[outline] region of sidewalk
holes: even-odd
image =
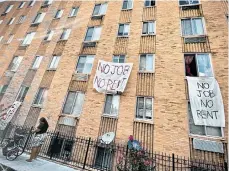
[[[5,156],[2,155],[2,151],[0,149],[0,164],[2,164],[11,168],[17,171],[76,171],[75,169],[65,166],[39,158],[35,160],[32,161],[34,162],[26,162],[26,158],[27,160],[29,157],[29,155],[25,154],[23,154],[13,161],[10,161],[6,160]],[[10,169],[6,169],[3,171],[10,171]],[[0,171],[2,171],[1,167],[0,166]]]

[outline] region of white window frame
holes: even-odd
[[[192,18],[188,17],[190,18],[181,18],[180,22],[181,30],[181,36],[185,38],[194,37],[205,37],[207,34],[205,21],[204,17],[190,17]],[[183,33],[182,20],[188,20],[186,19],[191,19],[191,27],[193,31],[192,23],[192,19],[201,19],[202,20],[203,30],[203,34],[199,35],[183,35]]]
[[[117,57],[118,57],[118,63],[120,63],[120,57],[123,56],[124,56],[124,62],[123,62],[124,64],[126,60],[126,56],[124,55],[113,55],[112,60],[112,62],[114,62],[114,58]]]
[[[0,36],[0,43],[1,43],[4,37],[5,36]]]
[[[54,31],[52,30],[48,30],[50,31],[47,31],[45,38],[44,36],[44,41],[51,41],[52,38],[54,34]]]
[[[19,6],[18,8],[20,9],[23,8],[26,3],[25,1],[22,1]]]
[[[204,54],[209,56],[209,58],[211,66],[212,73],[212,77],[214,77],[215,74],[214,73],[213,65],[212,61],[212,57],[210,53],[184,53],[184,72],[186,77],[186,73],[185,60],[185,55],[195,55],[195,59],[196,65],[197,76],[193,76],[196,77],[210,77],[208,76],[200,76],[199,74],[199,70],[198,66],[197,57],[199,55],[203,55]]]
[[[137,96],[136,101],[135,115],[135,119],[137,120],[152,121],[153,121],[154,115],[154,98],[153,97],[143,96]],[[144,98],[144,113],[143,118],[137,118],[138,112],[138,98]],[[146,111],[145,113],[146,107],[145,108],[146,105],[146,99],[152,99],[152,108],[151,113],[152,111],[151,115],[151,119],[147,119],[145,115],[146,115]]]
[[[69,37],[71,33],[71,29],[69,28],[65,29],[63,29],[63,31],[61,35],[59,40],[68,40]]]
[[[44,6],[52,4],[52,1],[54,0],[45,0],[43,4],[41,5]]]
[[[8,23],[8,25],[12,25],[15,19],[15,17],[14,17],[10,19]]]
[[[118,28],[117,36],[120,37],[129,37],[130,33],[130,23],[119,23]],[[119,31],[120,25],[124,25],[124,27],[122,35],[119,35]],[[124,35],[126,30],[128,29],[128,34],[126,35]]]
[[[93,11],[92,16],[102,16],[106,14],[108,3],[102,3],[100,4],[95,4]],[[97,15],[95,14],[96,15],[93,14],[96,6],[97,6],[100,5],[99,9],[99,13]],[[106,10],[102,11],[103,7],[105,9]]]
[[[41,12],[37,13],[37,14],[33,20],[32,24],[40,24],[43,20],[46,14],[47,13],[42,13]],[[39,17],[37,16],[40,15]]]
[[[119,113],[120,105],[120,95],[108,94],[105,95],[105,100],[103,110],[103,116],[114,117],[118,117]],[[107,101],[107,99],[108,97],[106,96],[112,96],[112,101],[110,105],[111,105],[111,109],[110,113],[105,113],[105,109]],[[118,100],[118,106],[117,113],[113,113],[113,106],[114,100],[113,102],[114,96],[116,96]]]
[[[155,73],[155,54],[144,54],[140,54],[139,59],[139,67],[138,72],[143,73]],[[145,70],[140,70],[141,60],[141,56],[144,56],[145,55],[147,61],[147,58],[147,56],[152,55],[153,59],[152,58],[153,62],[152,67],[153,68],[152,71],[146,70],[146,66],[145,65]],[[146,60],[146,64],[147,62]]]
[[[72,7],[71,11],[70,12],[68,17],[75,17],[77,14],[79,9],[79,7]],[[75,12],[75,11],[77,11]],[[75,14],[74,14],[75,13]]]
[[[0,20],[0,24],[4,23],[3,22],[3,20]]]
[[[193,1],[191,0],[186,0],[190,2],[189,3],[189,4],[180,5],[180,0],[178,0],[178,4],[180,7],[185,6],[189,6],[200,5],[200,1],[201,0],[197,0],[199,1],[199,3],[195,4],[191,4],[190,1]]]
[[[123,1],[122,5],[121,10],[132,10],[133,9],[133,5],[134,1],[132,0],[123,0]],[[129,6],[129,2],[126,9],[124,8],[123,7],[124,1],[132,1],[131,6]]]
[[[36,1],[37,0],[31,0],[28,5],[30,7],[34,6],[34,5]]]
[[[21,85],[21,86],[16,97],[16,100],[14,101],[22,102],[25,100],[21,98],[23,97],[24,94],[25,96],[24,98],[25,98],[27,94],[29,89],[29,87],[24,85]],[[27,88],[27,92],[26,90]],[[22,90],[22,94],[21,92]],[[20,94],[20,98],[19,96]]]
[[[5,14],[9,13],[12,9],[14,5],[10,4],[12,5],[8,5],[3,14]]]
[[[9,38],[6,43],[6,44],[10,44],[12,41],[14,37],[14,36],[15,35],[11,34],[10,33]]]
[[[60,19],[61,18],[63,14],[63,10],[62,9],[58,9],[56,12],[55,17],[54,15],[54,19]]]
[[[35,56],[33,63],[31,67],[31,69],[35,70],[38,69],[42,61],[43,57],[44,56]]]
[[[96,55],[80,55],[78,59],[76,67],[76,72],[78,73],[82,73],[78,71],[78,64],[80,60],[81,57],[86,57],[86,61],[85,61],[83,69],[82,74],[86,74],[90,75],[93,67],[95,56]],[[88,58],[87,60],[87,58],[89,57],[93,57],[93,60],[91,68],[89,73],[85,73],[85,67],[87,63]]]
[[[9,70],[13,72],[16,72],[18,69],[23,58],[22,56],[14,56],[9,66]]]
[[[204,137],[215,138],[220,139],[224,139],[225,135],[224,134],[224,129],[225,128],[221,127],[221,134],[223,136],[215,136],[207,134],[207,127],[211,127],[212,126],[208,126],[202,125],[204,126],[198,125],[195,126],[199,126],[204,127],[204,134],[206,135],[203,135],[191,133],[191,128],[190,124],[189,120],[190,121],[189,106],[190,103],[188,99],[187,106],[188,121],[189,135],[192,136]],[[191,111],[191,107],[190,105],[190,109]],[[219,128],[220,128],[220,127],[216,127]]]
[[[142,26],[142,35],[156,35],[156,21],[143,21]],[[149,33],[149,23],[152,23],[153,25],[153,33]],[[143,33],[144,25],[144,23],[147,23],[147,30],[148,32],[147,33]]]
[[[60,56],[53,56],[49,64],[48,69],[49,70],[56,70],[60,61]]]
[[[33,106],[42,106],[44,102],[46,99],[48,91],[47,88],[41,87],[40,86],[33,101]],[[41,95],[39,99],[38,98],[38,103],[35,103],[36,100],[38,96],[40,89],[42,89]]]
[[[18,20],[17,24],[19,24],[23,23],[23,22],[26,18],[26,16],[25,15],[21,15]]]
[[[156,1],[158,0],[144,0],[144,7],[146,8],[155,7],[156,5]],[[149,2],[154,1],[155,5],[153,6],[147,6],[145,5],[146,1],[151,1]]]
[[[26,46],[30,45],[36,33],[37,32],[29,32],[31,33],[27,33],[23,41],[22,42],[21,46]]]
[[[81,91],[71,91],[69,90],[66,95],[65,98],[62,108],[62,114],[71,115],[71,116],[80,117],[81,113],[82,114],[84,102],[85,102],[85,93]],[[69,113],[64,113],[65,106],[68,98],[68,96],[70,92],[71,92],[75,93],[72,107],[71,108],[71,112]],[[73,111],[76,104],[77,98],[79,93],[84,95],[83,100],[82,107],[81,105],[81,110],[79,114],[74,114]]]
[[[84,40],[84,42],[95,42],[99,41],[101,36],[102,28],[101,26],[96,26],[92,27],[88,27],[86,33]],[[87,35],[88,31],[90,28],[93,28],[93,32],[92,35],[91,40],[86,40]],[[99,29],[100,31],[98,35],[96,35],[96,29]],[[96,37],[98,38],[95,38]]]

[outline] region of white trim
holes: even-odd
[[[156,35],[156,20],[151,20],[147,21],[143,21],[142,24],[142,31],[143,33],[144,23],[153,23],[154,25],[154,33],[153,34],[145,33],[147,34],[142,33],[142,36],[155,35]]]
[[[148,53],[144,54],[140,54],[139,57],[138,61],[139,61],[138,69],[138,73],[155,73],[155,54],[153,53]],[[144,70],[140,70],[140,66],[141,62],[140,64],[141,56],[144,55],[147,57],[148,55],[152,55],[153,57],[153,66],[151,67],[153,67],[152,71]]]
[[[150,96],[136,96],[136,100],[135,111],[135,117],[134,115],[135,120],[142,121],[149,121],[153,122],[154,121],[153,117],[154,119],[154,97]],[[152,100],[152,108],[151,113],[152,111],[151,115],[151,119],[146,119],[144,115],[143,118],[137,118],[136,116],[138,113],[138,108],[137,110],[138,106],[138,98],[144,98],[144,112],[145,110],[145,99],[147,98],[151,98]]]
[[[191,3],[184,5],[180,5],[180,0],[178,0],[178,3],[179,7],[188,6],[193,6],[200,5],[202,3],[200,1],[202,0],[197,0],[200,2],[197,4],[189,4]],[[191,0],[189,0],[189,1],[190,1]]]

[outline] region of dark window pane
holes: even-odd
[[[90,41],[92,38],[94,28],[88,28],[86,35],[85,41]]]
[[[124,29],[124,25],[122,24],[119,25],[118,35],[121,36],[123,35]]]
[[[122,9],[127,9],[128,1],[124,0],[123,4]]]
[[[69,92],[66,100],[65,103],[63,111],[64,114],[71,114],[71,111],[74,104],[75,94],[77,93],[73,92]]]
[[[98,15],[99,13],[100,7],[100,3],[99,5],[95,5],[93,13],[93,15]]]

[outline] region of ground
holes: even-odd
[[[15,160],[13,161],[9,161],[3,156],[1,152],[0,151],[0,167],[0,171],[37,171],[45,171],[43,170],[50,171],[54,170],[57,171],[76,171],[75,169],[65,166],[52,162],[39,158],[35,160],[32,162],[26,162],[26,158],[27,160],[29,156],[26,154],[24,154],[20,156]],[[10,168],[8,168],[4,167],[6,166]],[[5,165],[3,166],[1,166],[1,165]]]

